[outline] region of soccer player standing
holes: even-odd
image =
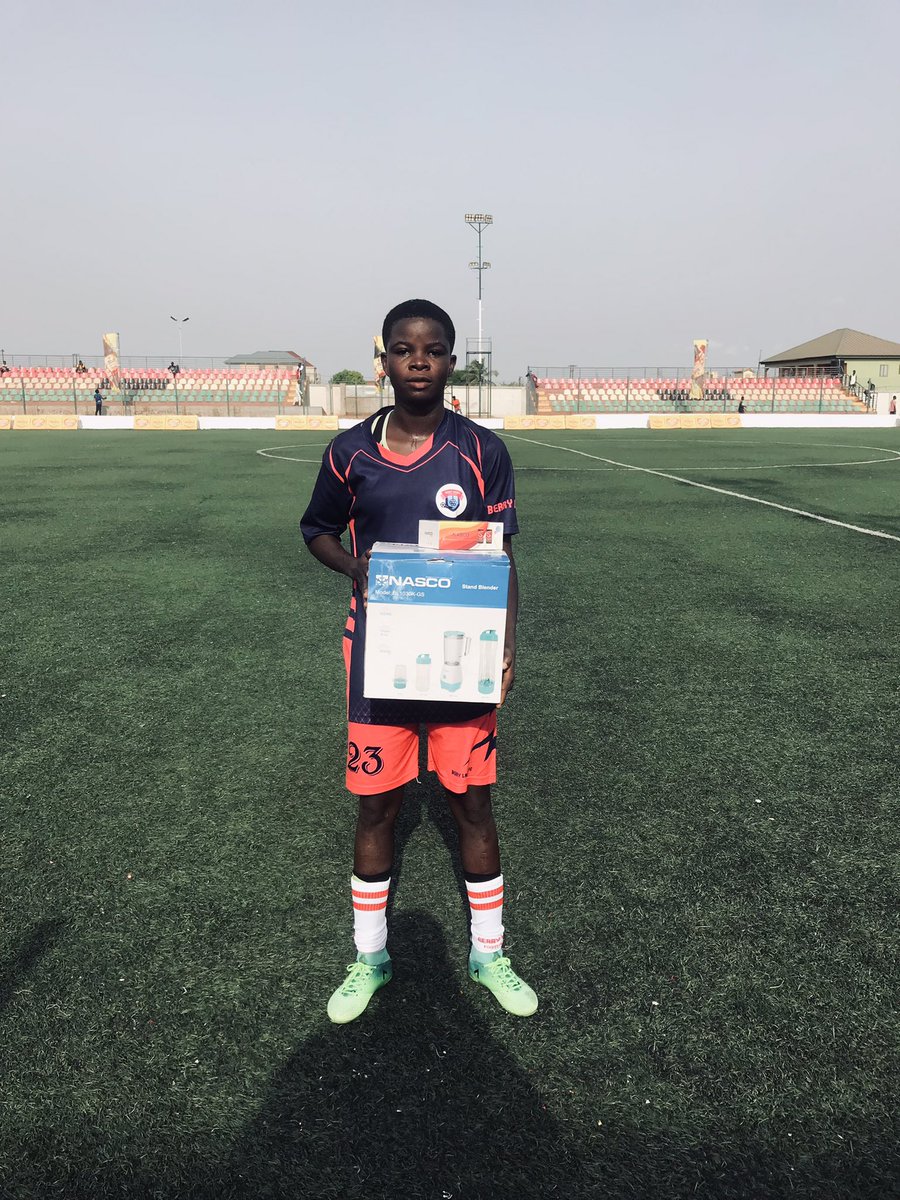
[[[353,586],[344,642],[348,703],[347,788],[359,798],[351,887],[357,960],[328,1002],[328,1016],[338,1024],[356,1019],[393,973],[388,953],[386,911],[393,862],[395,821],[402,805],[405,785],[418,775],[419,730],[424,724],[428,741],[428,767],[437,773],[456,823],[470,909],[471,946],[468,967],[470,977],[488,988],[507,1011],[525,1017],[536,1012],[537,995],[513,970],[503,952],[503,886],[497,832],[491,804],[491,785],[496,779],[496,707],[488,704],[364,698],[363,677],[369,552],[376,541],[415,544],[419,519],[501,519],[511,568],[500,704],[514,683],[517,583],[510,538],[518,531],[512,465],[502,439],[444,406],[444,389],[455,364],[453,323],[445,311],[427,300],[409,300],[393,308],[384,320],[382,361],[393,386],[395,403],[334,438],[327,449],[301,529],[311,553],[324,565],[351,578]],[[340,541],[349,530],[350,550]]]

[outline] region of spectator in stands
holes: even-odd
[[[855,369],[850,373],[848,382],[850,389],[855,389],[857,385],[857,373]]]
[[[172,374],[174,379],[180,371],[180,366],[176,363],[174,361],[170,361],[168,369]]]
[[[10,372],[10,369],[4,358],[0,364],[0,375],[4,375]]]
[[[75,372],[79,374],[83,374],[87,372],[87,368],[83,361],[79,357],[75,368]]]
[[[102,415],[102,407],[104,398],[101,393],[99,386],[95,390],[94,396],[95,408],[95,415]]]
[[[738,413],[742,413],[746,412],[745,400],[743,395],[741,395],[738,406],[737,411]]]

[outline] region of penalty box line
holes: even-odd
[[[510,438],[556,450],[561,450],[618,467],[680,483],[685,485],[750,502],[869,536],[900,543],[900,536],[844,522],[805,510],[784,505],[735,491],[714,486],[658,470],[625,463],[569,447],[556,445],[506,432],[504,436]]]

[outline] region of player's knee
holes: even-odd
[[[386,823],[392,823],[397,815],[402,799],[402,793],[390,792],[359,796],[359,823],[367,828],[375,828]]]
[[[482,825],[490,823],[493,819],[490,791],[489,787],[469,787],[465,793],[457,794],[454,798],[454,809],[460,819],[471,825]]]

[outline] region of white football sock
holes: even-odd
[[[466,886],[470,909],[471,923],[471,939],[473,948],[480,953],[489,954],[502,950],[504,929],[502,922],[503,890],[503,876],[501,874],[490,880],[476,883],[466,880]]]
[[[386,909],[390,883],[390,877],[382,881],[370,882],[361,881],[353,874],[351,882],[354,922],[354,940],[358,953],[374,953],[382,950],[386,947],[387,933]]]

